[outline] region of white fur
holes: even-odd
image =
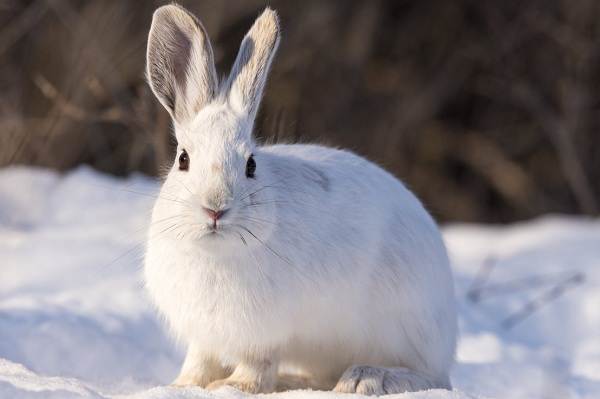
[[[416,197],[389,173],[353,153],[314,145],[257,146],[251,136],[252,124],[279,35],[276,14],[267,9],[249,33],[264,56],[249,66],[257,69],[232,76],[191,120],[174,121],[179,153],[185,148],[190,158],[190,171],[179,171],[177,159],[167,177],[153,211],[145,261],[145,277],[148,290],[174,335],[188,346],[188,354],[176,385],[196,384],[213,388],[226,384],[251,392],[268,392],[277,388],[279,369],[292,369],[305,378],[297,378],[312,387],[364,393],[387,393],[431,387],[449,387],[449,370],[453,362],[456,339],[456,315],[452,277],[446,252],[438,228]],[[228,209],[216,234],[210,233],[210,221],[201,208]],[[252,153],[257,165],[255,179],[245,177],[246,161]],[[231,87],[253,87],[248,97]],[[197,87],[186,92],[208,92],[205,88]],[[190,64],[205,62],[200,58],[191,60]]]

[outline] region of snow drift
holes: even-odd
[[[183,356],[168,338],[144,294],[140,276],[144,237],[158,182],[139,175],[124,180],[102,175],[84,167],[64,175],[44,170],[16,167],[0,170],[0,398],[242,398],[250,396],[226,387],[213,393],[199,388],[178,389],[166,386],[175,376]],[[508,226],[450,225],[443,230],[455,272],[460,311],[461,337],[453,376],[454,392],[438,390],[393,396],[406,399],[511,398],[600,398],[600,221],[556,216]],[[329,399],[344,396],[328,392],[295,391],[261,396],[290,399],[300,398]]]

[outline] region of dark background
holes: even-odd
[[[267,141],[316,141],[355,150],[389,169],[415,191],[439,220],[508,222],[551,212],[597,215],[600,205],[600,90],[600,2],[592,0],[488,1],[483,0],[397,1],[269,1],[282,17],[283,38],[256,125],[256,135]],[[153,10],[164,1],[0,0],[0,165],[29,164],[65,170],[86,162],[101,171],[123,176],[136,170],[155,176],[174,157],[168,116],[151,94],[143,79],[146,40]],[[219,74],[227,74],[243,35],[267,3],[260,1],[180,1],[201,18],[212,40]]]

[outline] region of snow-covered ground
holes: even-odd
[[[143,291],[140,276],[145,229],[158,183],[141,175],[124,180],[104,176],[84,167],[62,176],[45,170],[14,168],[0,170],[0,398],[203,398],[248,397],[229,388],[210,393],[199,388],[179,389],[166,386],[174,377],[183,356],[166,336]],[[395,396],[403,399],[518,398],[600,398],[600,221],[579,218],[547,217],[530,222],[500,227],[469,225],[450,225],[443,229],[455,271],[460,311],[461,338],[453,377],[455,392],[433,391]],[[300,391],[268,395],[273,398],[334,399],[334,393]]]

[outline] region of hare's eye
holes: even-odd
[[[179,158],[179,170],[183,171],[187,171],[189,168],[189,156],[186,151],[185,148],[180,155]]]
[[[252,155],[251,154],[247,161],[246,168],[246,177],[250,178],[254,178],[256,167],[256,163]]]

